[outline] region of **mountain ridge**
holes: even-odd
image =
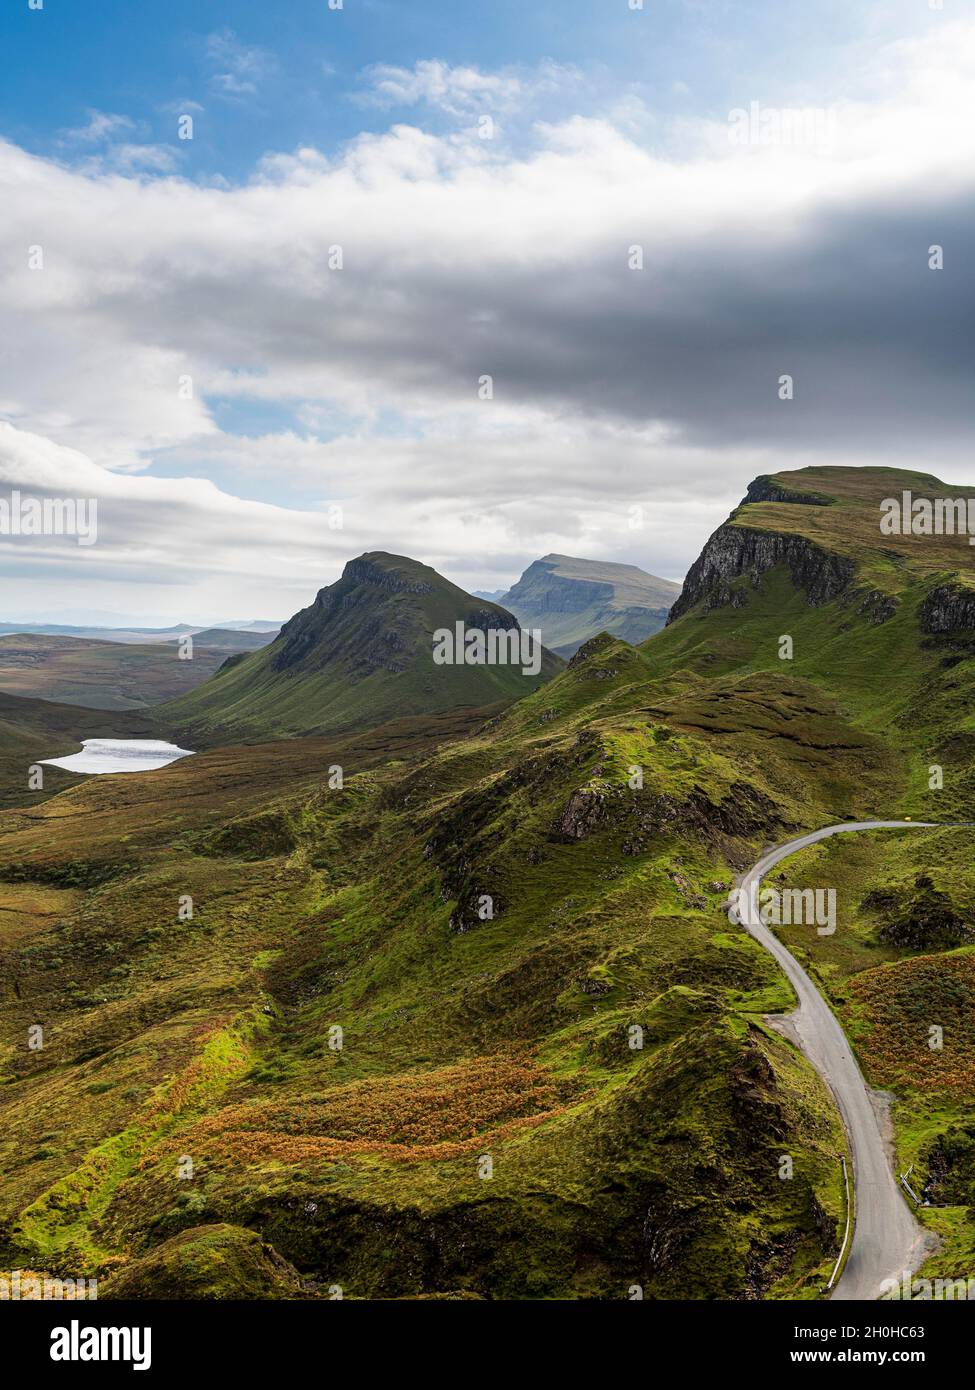
[[[543,651],[537,676],[513,665],[433,664],[433,633],[460,622],[470,629],[519,629],[518,620],[506,609],[470,595],[421,562],[384,552],[368,552],[347,562],[339,579],[319,591],[312,603],[288,620],[272,643],[253,653],[231,657],[212,679],[183,698],[159,709],[160,718],[188,734],[304,734],[362,727],[404,714],[426,714],[458,706],[484,706],[510,701],[551,677],[561,666],[560,658]]]

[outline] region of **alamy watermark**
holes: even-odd
[[[890,1300],[919,1301],[975,1300],[975,1277],[939,1277],[934,1279],[913,1277],[909,1271],[904,1271],[899,1279],[891,1277],[882,1281],[880,1299]]]
[[[808,147],[815,149],[829,149],[836,140],[838,122],[836,110],[832,107],[783,108],[764,105],[754,99],[747,108],[735,108],[728,112],[728,137],[731,144],[739,145]]]
[[[914,497],[910,491],[904,491],[899,498],[887,498],[880,502],[880,532],[884,535],[924,536],[939,535],[968,535],[968,544],[975,544],[975,497],[937,498]]]
[[[0,1301],[28,1301],[97,1300],[98,1279],[94,1278],[61,1278],[25,1271],[16,1270],[0,1274]]]
[[[520,665],[522,674],[534,676],[540,673],[542,656],[541,629],[503,628],[469,628],[461,621],[457,621],[453,628],[439,628],[433,634],[433,662],[438,665]]]
[[[46,536],[59,535],[76,536],[78,546],[91,546],[97,541],[97,498],[72,498],[36,497],[14,490],[7,496],[0,496],[0,536]]]
[[[131,1362],[133,1371],[149,1370],[152,1363],[151,1345],[152,1327],[82,1326],[78,1319],[73,1319],[68,1325],[53,1328],[50,1334],[50,1359],[54,1361],[85,1362]]]
[[[733,925],[762,923],[767,926],[785,926],[800,925],[815,926],[819,935],[833,935],[836,930],[836,888],[778,889],[770,886],[760,891],[756,882],[749,889],[737,888],[731,893],[727,915]]]

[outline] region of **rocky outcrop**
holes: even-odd
[[[923,601],[918,610],[919,623],[922,631],[934,635],[971,629],[975,629],[975,592],[954,583],[945,583],[934,588]]]
[[[359,557],[348,562],[344,568],[342,578],[354,584],[371,584],[390,592],[403,592],[422,595],[432,593],[433,586],[425,581],[411,580],[394,569],[387,569],[363,557]]]
[[[573,792],[555,827],[557,834],[566,840],[575,841],[584,839],[607,823],[610,818],[610,791],[599,788],[589,787],[578,789]]]
[[[767,502],[823,506],[832,504],[833,499],[819,494],[787,490],[775,483],[771,475],[761,475],[750,483],[741,505],[752,503]]]
[[[591,785],[574,790],[552,827],[555,837],[571,842],[582,840],[611,825],[623,833],[622,852],[630,857],[646,853],[655,838],[679,825],[712,845],[726,839],[749,838],[759,832],[770,833],[783,824],[774,803],[760,791],[742,782],[716,804],[703,788],[694,787],[685,799],[647,791],[629,796],[621,787],[604,784]]]
[[[802,536],[761,530],[727,523],[713,534],[689,572],[682,592],[669,613],[668,624],[703,601],[705,611],[730,603],[741,606],[746,600],[742,587],[731,588],[732,581],[745,577],[757,589],[762,575],[780,563],[787,563],[794,586],[804,592],[810,605],[819,606],[850,591],[855,570],[854,562],[842,556],[828,552]]]
[[[464,619],[465,627],[469,630],[477,630],[485,633],[489,630],[520,630],[520,624],[515,616],[503,609],[495,607],[471,610]]]
[[[842,601],[849,606],[854,607],[857,615],[865,618],[874,625],[879,625],[893,616],[897,610],[896,599],[875,589],[858,589],[847,594]]]
[[[504,913],[505,903],[496,891],[488,889],[482,885],[474,885],[466,890],[462,898],[457,903],[449,919],[449,929],[459,934],[464,934],[488,923]]]
[[[568,662],[568,669],[573,670],[585,665],[591,658],[608,647],[612,646],[617,639],[613,638],[609,633],[602,632],[589,639],[578,649]]]
[[[921,952],[950,949],[975,943],[975,928],[960,915],[949,894],[937,890],[929,875],[919,875],[915,880],[913,890],[881,889],[872,890],[863,900],[863,908],[879,912],[882,919],[878,938],[885,943]]]

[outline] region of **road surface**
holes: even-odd
[[[800,1004],[790,1018],[802,1050],[833,1091],[847,1134],[853,1163],[855,1221],[849,1256],[831,1297],[842,1300],[876,1300],[884,1278],[901,1279],[904,1270],[914,1271],[925,1255],[926,1233],[911,1213],[892,1170],[880,1122],[865,1081],[840,1024],[811,978],[773,932],[762,923],[758,910],[761,879],[781,860],[834,834],[881,828],[899,829],[930,828],[937,823],[898,821],[851,822],[830,826],[795,839],[767,853],[741,878],[740,915],[742,925],[776,958],[793,986]]]

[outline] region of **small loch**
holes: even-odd
[[[193,755],[192,750],[185,750],[171,743],[159,740],[131,739],[88,739],[82,741],[82,751],[66,757],[38,760],[43,763],[77,773],[95,775],[156,770],[184,757]]]

